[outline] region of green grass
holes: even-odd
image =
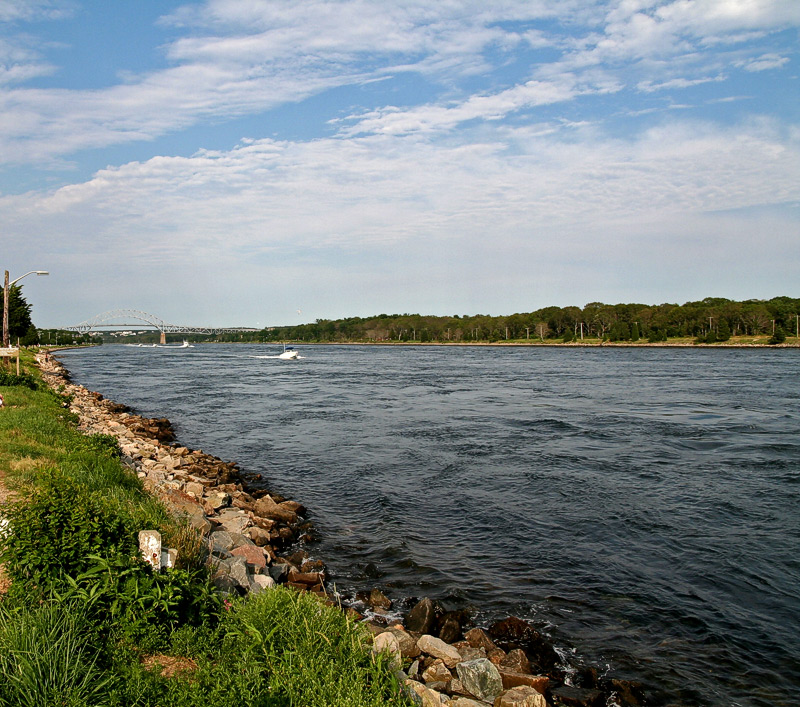
[[[11,590],[0,602],[0,705],[147,707],[229,706],[292,707],[369,707],[381,705],[408,705],[384,657],[371,654],[365,632],[338,610],[324,605],[315,597],[280,588],[224,604],[209,586],[207,571],[195,561],[184,568],[155,576],[137,557],[136,539],[139,529],[159,529],[168,541],[193,545],[186,526],[176,521],[156,499],[145,492],[138,478],[119,463],[117,446],[104,436],[87,437],[79,433],[62,397],[42,388],[0,386],[6,405],[0,412],[0,467],[5,483],[17,489],[20,500],[0,511],[10,520],[12,533],[0,543],[0,552],[12,582]],[[194,660],[195,669],[167,678],[146,659],[155,653]]]

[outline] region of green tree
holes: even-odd
[[[731,332],[730,327],[726,318],[721,318],[719,324],[717,334],[717,341],[728,341],[731,336]]]
[[[780,344],[784,343],[786,339],[786,335],[782,327],[777,326],[774,333],[768,341],[769,344],[772,345]]]
[[[20,286],[15,285],[10,288],[9,293],[9,336],[12,342],[15,342],[17,337],[21,338],[26,336],[33,325],[30,313],[32,308],[27,302],[22,295]]]
[[[640,338],[640,334],[639,330],[638,323],[634,323],[631,327],[630,336],[630,340],[634,342],[638,341]]]

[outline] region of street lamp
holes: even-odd
[[[48,271],[39,270],[35,271],[30,271],[10,282],[9,281],[9,272],[5,270],[4,287],[4,299],[3,322],[3,348],[9,348],[9,299],[10,287],[25,277],[31,274],[35,274],[38,276],[45,275],[49,275]]]

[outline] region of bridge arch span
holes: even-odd
[[[139,326],[143,323],[160,331],[161,335],[161,342],[165,343],[166,333],[180,333],[215,334],[223,332],[248,332],[259,331],[259,328],[241,327],[203,327],[169,324],[159,317],[141,310],[127,309],[116,309],[101,313],[76,325],[61,327],[62,329],[76,331],[83,334],[105,328],[129,326]]]

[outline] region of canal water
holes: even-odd
[[[198,345],[189,349],[110,346],[59,353],[76,381],[148,416],[170,417],[181,441],[260,473],[275,491],[306,504],[320,540],[310,549],[327,563],[342,594],[378,585],[402,607],[421,596],[437,598],[451,608],[474,607],[479,623],[513,614],[528,619],[550,636],[563,654],[614,676],[644,681],[653,705],[795,706],[800,680],[800,350],[724,349],[303,346],[298,362],[266,358],[280,349],[261,345]]]

